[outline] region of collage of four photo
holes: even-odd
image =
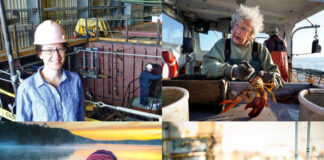
[[[0,38],[0,147],[3,151],[0,155],[0,160],[144,160],[324,160],[324,56],[320,46],[324,43],[321,39],[324,35],[324,0],[257,0],[104,0],[0,0],[1,33]]]

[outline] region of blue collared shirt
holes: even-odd
[[[40,67],[37,73],[29,77],[21,83],[18,89],[16,103],[17,103],[16,118],[17,121],[84,121],[84,98],[82,85],[80,77],[75,73],[66,71],[62,69],[61,81],[57,88],[46,82],[41,76],[40,71],[44,67]]]

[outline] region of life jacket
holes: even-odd
[[[265,41],[266,46],[270,52],[273,61],[278,67],[279,68],[282,79],[286,82],[288,81],[288,61],[287,50],[283,40],[281,39],[276,35],[274,36],[272,36],[269,40]]]
[[[255,69],[255,73],[254,71],[253,75],[259,73],[260,70],[262,70],[261,68],[261,64],[259,58],[258,44],[257,42],[253,42],[251,54],[252,56],[252,61],[248,60],[250,65]],[[230,58],[231,52],[231,39],[226,39],[225,46],[224,55],[225,53],[225,62],[227,62],[231,65],[237,64],[237,65],[241,64],[244,59],[232,59]]]
[[[163,70],[165,70],[165,68],[169,71],[168,76],[169,78],[173,77],[177,77],[179,75],[178,70],[178,64],[176,58],[172,52],[167,51],[163,51],[162,54],[162,56],[164,60],[166,63],[163,64]]]

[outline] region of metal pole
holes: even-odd
[[[125,21],[125,31],[126,39],[126,43],[128,43],[128,17]]]
[[[87,24],[87,20],[88,18],[86,16],[85,21],[85,30],[86,42],[88,43],[89,42],[88,35],[88,30],[87,26],[88,28]]]
[[[16,25],[13,25],[13,41],[15,42],[13,42],[15,53],[14,51],[14,55],[17,59],[19,56],[18,43],[17,34]]]
[[[309,120],[308,122],[307,129],[307,141],[306,156],[306,160],[309,160],[310,154],[309,156],[310,152],[310,129],[311,125]]]
[[[86,59],[85,52],[83,52],[82,55],[82,61],[83,59],[82,63],[83,61],[83,66],[82,71],[85,72],[86,70]]]
[[[298,28],[297,29],[293,31],[291,38],[291,58],[293,55],[293,37],[296,32],[302,29],[317,28],[321,27],[319,26],[321,25],[313,25],[311,26],[306,26]]]
[[[90,100],[85,100],[85,102],[89,102],[93,104],[95,104],[99,107],[106,107],[114,110],[123,112],[132,114],[148,118],[149,119],[154,118],[160,120],[158,121],[162,121],[162,116],[160,115],[158,115],[150,113],[139,111],[123,107],[117,106],[115,106],[109,105],[99,101],[100,102],[88,101]]]
[[[0,5],[1,13],[0,11],[1,23],[2,31],[3,33],[5,46],[8,59],[10,74],[11,72],[11,82],[13,86],[14,93],[16,94],[17,85],[16,84],[17,79],[15,77],[15,72],[13,62],[12,49],[9,36],[8,28],[7,24],[5,11],[4,4],[3,0],[0,0]]]
[[[2,70],[0,70],[0,73],[3,73],[9,75],[11,74],[6,71]]]
[[[93,53],[90,48],[90,63],[91,61],[90,66],[90,71],[91,73],[94,69],[93,70],[94,67],[94,63],[93,65],[94,60],[93,55],[94,51]]]
[[[90,12],[91,14],[91,7],[90,9],[91,3],[90,1],[92,0],[88,0],[87,3],[87,9],[88,13],[87,14],[87,18],[91,17]]]
[[[161,44],[160,43],[160,18],[158,18],[157,23],[157,45]]]
[[[98,32],[99,34],[98,30],[99,32],[99,28],[98,25],[99,27],[98,22],[98,18],[96,18],[96,39],[98,42],[99,38]]]
[[[42,13],[43,9],[41,5],[42,4],[41,1],[43,0],[38,0],[38,4],[37,8],[38,6],[39,17],[39,21],[37,22],[36,20],[36,23],[40,24],[42,21]]]
[[[295,160],[298,160],[298,121],[296,121],[295,124]]]
[[[101,51],[96,51],[82,50],[78,50],[73,53],[67,54],[67,56],[79,53],[80,52],[90,52],[99,53],[115,55],[122,55],[129,56],[142,57],[157,58],[162,58],[162,56],[145,55],[141,54],[133,54],[127,53],[117,52]]]
[[[149,3],[156,4],[160,4],[163,2],[159,1],[154,1],[140,0],[119,0],[119,2],[130,3]]]
[[[97,78],[98,76],[98,72],[99,68],[98,63],[98,54],[99,53],[95,52],[95,73]]]
[[[291,36],[291,46],[290,44],[291,48],[291,60],[292,62],[293,54],[293,37],[296,32],[302,29],[314,28],[318,28],[321,26],[319,25],[313,25],[311,26],[306,26],[298,28],[295,30],[293,32]],[[289,63],[288,65],[289,73],[291,73],[292,67],[292,63]],[[290,82],[292,81],[292,77],[290,75],[288,81]]]

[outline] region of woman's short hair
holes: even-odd
[[[251,33],[250,40],[255,38],[255,37],[259,32],[263,30],[264,27],[263,22],[263,15],[260,13],[259,6],[254,7],[250,7],[242,5],[240,5],[240,6],[233,15],[230,23],[232,29],[237,21],[242,22],[246,20],[250,21],[250,22],[252,29]]]

